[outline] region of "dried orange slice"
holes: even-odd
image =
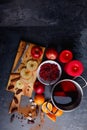
[[[48,113],[46,114],[48,118],[54,122],[56,121],[56,118],[55,114]]]
[[[54,106],[52,110],[52,111],[55,115],[56,116],[62,116],[63,112],[62,110],[58,109]]]
[[[42,105],[42,111],[46,113],[49,113],[49,111],[52,111],[52,104],[50,103],[44,102]]]
[[[37,105],[42,105],[44,103],[45,99],[44,95],[40,94],[37,94],[36,96],[35,94],[34,101]]]

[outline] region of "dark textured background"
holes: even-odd
[[[39,45],[46,46],[53,46],[57,48],[58,52],[59,52],[63,49],[69,49],[73,51],[75,60],[76,59],[81,60],[84,65],[84,72],[82,75],[87,81],[87,4],[86,0],[45,0],[47,1],[39,0],[0,0],[0,54],[0,129],[3,130],[14,130],[18,129],[18,130],[22,129],[29,130],[32,125],[26,125],[26,121],[22,123],[26,126],[22,127],[19,121],[15,119],[15,122],[11,123],[9,122],[10,116],[8,113],[9,104],[12,99],[13,94],[9,93],[5,90],[11,69],[16,53],[18,45],[21,39],[35,43]],[[46,123],[42,130],[46,129],[49,125],[52,130],[86,130],[87,128],[87,88],[84,88],[83,91],[84,92],[83,99],[79,107],[74,111],[69,113],[65,113],[62,117],[57,118],[57,123],[53,123],[48,119],[46,119]]]
[[[65,30],[69,29],[71,30],[77,28],[78,30],[87,25],[87,1],[85,0],[45,0],[47,1],[41,0],[0,0],[0,25],[3,26],[29,26],[33,25],[37,26],[48,25],[56,25],[62,28],[65,28]]]

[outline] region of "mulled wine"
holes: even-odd
[[[52,95],[52,99],[55,105],[59,108],[63,110],[67,110],[65,111],[70,110],[71,110],[79,104],[81,99],[82,95],[80,88],[75,83],[70,81],[71,80],[66,80],[61,82],[60,82],[57,84],[56,85],[53,90]]]

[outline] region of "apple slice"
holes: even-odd
[[[31,78],[32,74],[33,73],[26,68],[23,68],[20,73],[21,77],[25,79],[27,79]]]
[[[38,62],[36,60],[32,60],[32,59],[28,61],[26,67],[27,65],[27,69],[30,71],[35,71],[36,70],[38,66]]]
[[[24,87],[24,85],[22,81],[20,80],[18,80],[15,85],[15,90],[16,88],[19,89],[23,89]]]

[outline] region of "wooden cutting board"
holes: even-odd
[[[6,90],[14,93],[14,96],[9,109],[9,113],[11,113],[15,111],[18,111],[21,100],[21,96],[25,95],[24,96],[32,97],[32,95],[34,83],[35,82],[37,77],[36,75],[37,69],[35,69],[34,71],[30,72],[30,77],[28,79],[21,76],[24,75],[26,76],[24,77],[27,77],[25,73],[26,72],[22,70],[25,69],[27,69],[27,62],[30,60],[36,61],[37,63],[37,67],[38,69],[38,67],[42,60],[44,55],[45,47],[39,46],[42,50],[42,52],[41,56],[37,59],[33,58],[31,54],[31,50],[34,46],[38,46],[37,45],[32,43],[28,43],[24,41],[21,41],[19,45],[18,49],[14,62],[8,82]]]

